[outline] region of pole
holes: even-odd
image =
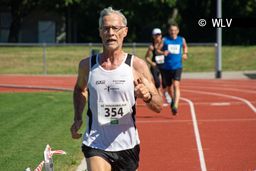
[[[46,55],[46,43],[43,43],[43,71],[46,76],[47,73],[47,68]]]
[[[216,59],[216,66],[215,70],[216,72],[215,77],[217,78],[221,78],[222,74],[221,72],[222,68],[222,28],[220,27],[218,28],[217,29],[217,51],[216,56],[217,54]],[[217,18],[221,18],[222,16],[222,4],[221,0],[217,0]]]
[[[133,42],[132,45],[132,54],[135,55],[136,53],[136,42]]]

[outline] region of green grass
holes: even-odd
[[[250,70],[256,70],[256,46],[236,46],[231,48],[227,47],[224,47],[223,50],[223,69],[228,71],[233,70],[237,71]]]
[[[81,140],[73,140],[69,131],[73,118],[72,92],[55,92],[53,93],[1,93],[0,96],[0,140],[0,162],[1,170],[8,171],[19,170],[23,170],[27,167],[30,167],[33,171],[43,159],[43,154],[46,144],[49,144],[53,150],[63,150],[67,152],[67,155],[54,155],[53,157],[55,170],[68,171],[74,170],[79,164],[83,156],[80,148],[81,144]],[[82,133],[84,130],[84,125],[81,131]]]
[[[0,74],[44,74],[43,55],[43,47],[0,47]],[[80,60],[90,55],[90,49],[97,49],[101,51],[102,47],[76,46],[51,46],[46,48],[46,52],[47,74],[77,74],[77,67]],[[222,66],[223,71],[233,71],[256,70],[256,46],[224,46],[222,49]],[[189,58],[184,64],[184,72],[196,72],[215,71],[215,47],[195,46],[189,46]],[[138,56],[144,59],[147,47],[137,47],[135,50],[131,47],[124,47],[125,52],[134,53]]]
[[[188,50],[189,50],[188,59],[182,63],[184,64],[183,71],[186,72],[195,72],[210,71],[214,71],[215,67],[214,69],[215,63],[214,64],[215,58],[215,51],[214,47],[189,47]]]

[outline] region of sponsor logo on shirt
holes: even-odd
[[[125,82],[125,80],[113,80],[113,83],[118,84],[124,84]]]
[[[119,88],[110,86],[109,84],[108,86],[105,87],[107,88],[103,89],[109,91],[107,92],[114,91],[119,91]]]
[[[103,84],[105,84],[105,80],[97,80],[96,83],[96,85]]]

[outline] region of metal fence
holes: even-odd
[[[50,44],[42,43],[44,44],[26,43],[0,43],[0,74],[77,74],[77,67],[80,60],[87,57],[93,53],[98,53],[102,51],[102,45],[99,43],[90,43],[68,44]],[[184,63],[184,69],[189,72],[196,71],[215,71],[215,63],[216,51],[217,43],[188,43],[189,51],[189,58],[188,62]],[[150,43],[126,43],[123,45],[124,51],[133,54],[142,58],[145,56],[147,48]],[[190,67],[196,64],[198,67],[197,69]]]

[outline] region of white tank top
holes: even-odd
[[[137,129],[135,123],[135,118],[136,110],[135,106],[134,83],[133,73],[132,68],[133,56],[128,54],[122,63],[118,68],[111,70],[106,70],[99,65],[99,56],[92,56],[90,60],[90,69],[88,83],[88,105],[86,131],[84,135],[83,144],[84,144],[93,148],[101,149],[107,151],[119,151],[134,148],[134,146],[140,143]]]

